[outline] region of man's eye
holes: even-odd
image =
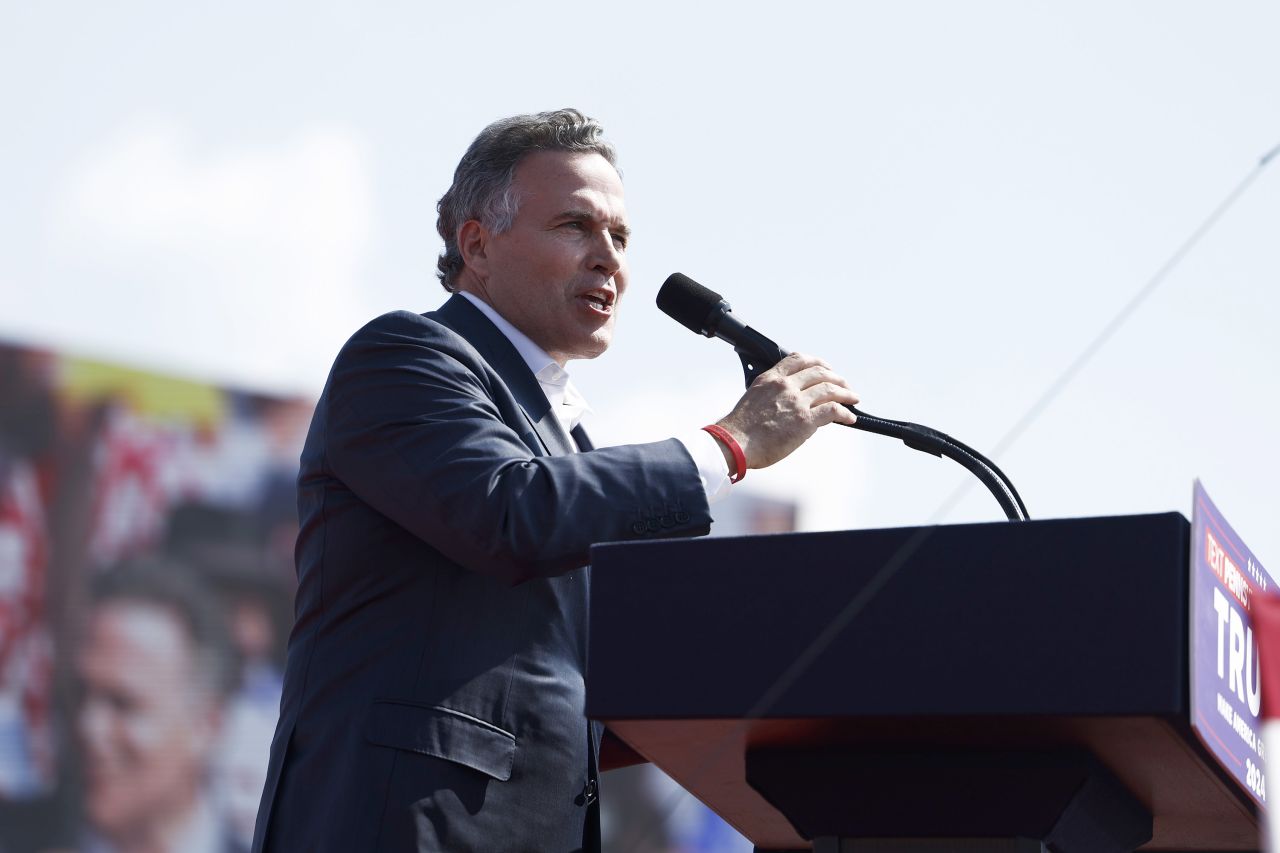
[[[613,234],[612,236],[614,244],[620,249],[625,250],[627,246],[628,240],[625,236],[618,234]]]
[[[585,230],[585,224],[582,222],[574,220],[576,221],[570,221],[563,223],[561,227],[569,228],[575,230]]]

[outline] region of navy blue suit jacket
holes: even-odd
[[[574,452],[531,371],[511,344],[475,306],[455,295],[438,312],[385,314],[356,333],[339,353],[316,409],[300,463],[297,619],[290,639],[281,709],[254,841],[254,851],[569,851],[599,846],[590,811],[600,731],[583,717],[589,546],[596,542],[706,533],[712,521],[694,463],[678,440]]]

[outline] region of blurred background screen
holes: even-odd
[[[37,349],[0,344],[0,847],[2,851],[147,848],[162,837],[173,850],[231,850],[249,844],[278,708],[283,651],[290,620],[297,458],[311,409],[310,401],[245,393]]]

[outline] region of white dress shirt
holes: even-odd
[[[468,292],[459,293],[478,308],[504,335],[513,345],[536,377],[558,420],[568,435],[579,424],[584,414],[592,411],[588,403],[571,381],[569,374],[540,347],[480,298]],[[726,497],[731,489],[728,466],[716,438],[699,429],[675,437],[685,448],[694,461],[709,504]]]

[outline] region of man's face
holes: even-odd
[[[626,246],[628,235],[622,183],[615,169],[597,153],[535,152],[520,162],[512,184],[520,204],[512,228],[496,236],[482,229],[483,254],[473,266],[466,289],[474,291],[562,365],[572,358],[595,358],[611,343],[616,309],[627,283]],[[475,223],[464,225],[464,242],[467,228],[479,229]]]
[[[109,836],[124,835],[190,807],[199,791],[217,723],[216,705],[191,675],[196,665],[186,633],[176,615],[165,608],[148,602],[113,601],[94,608],[83,647],[76,664],[82,694],[75,723],[85,765],[85,808],[93,828]]]

